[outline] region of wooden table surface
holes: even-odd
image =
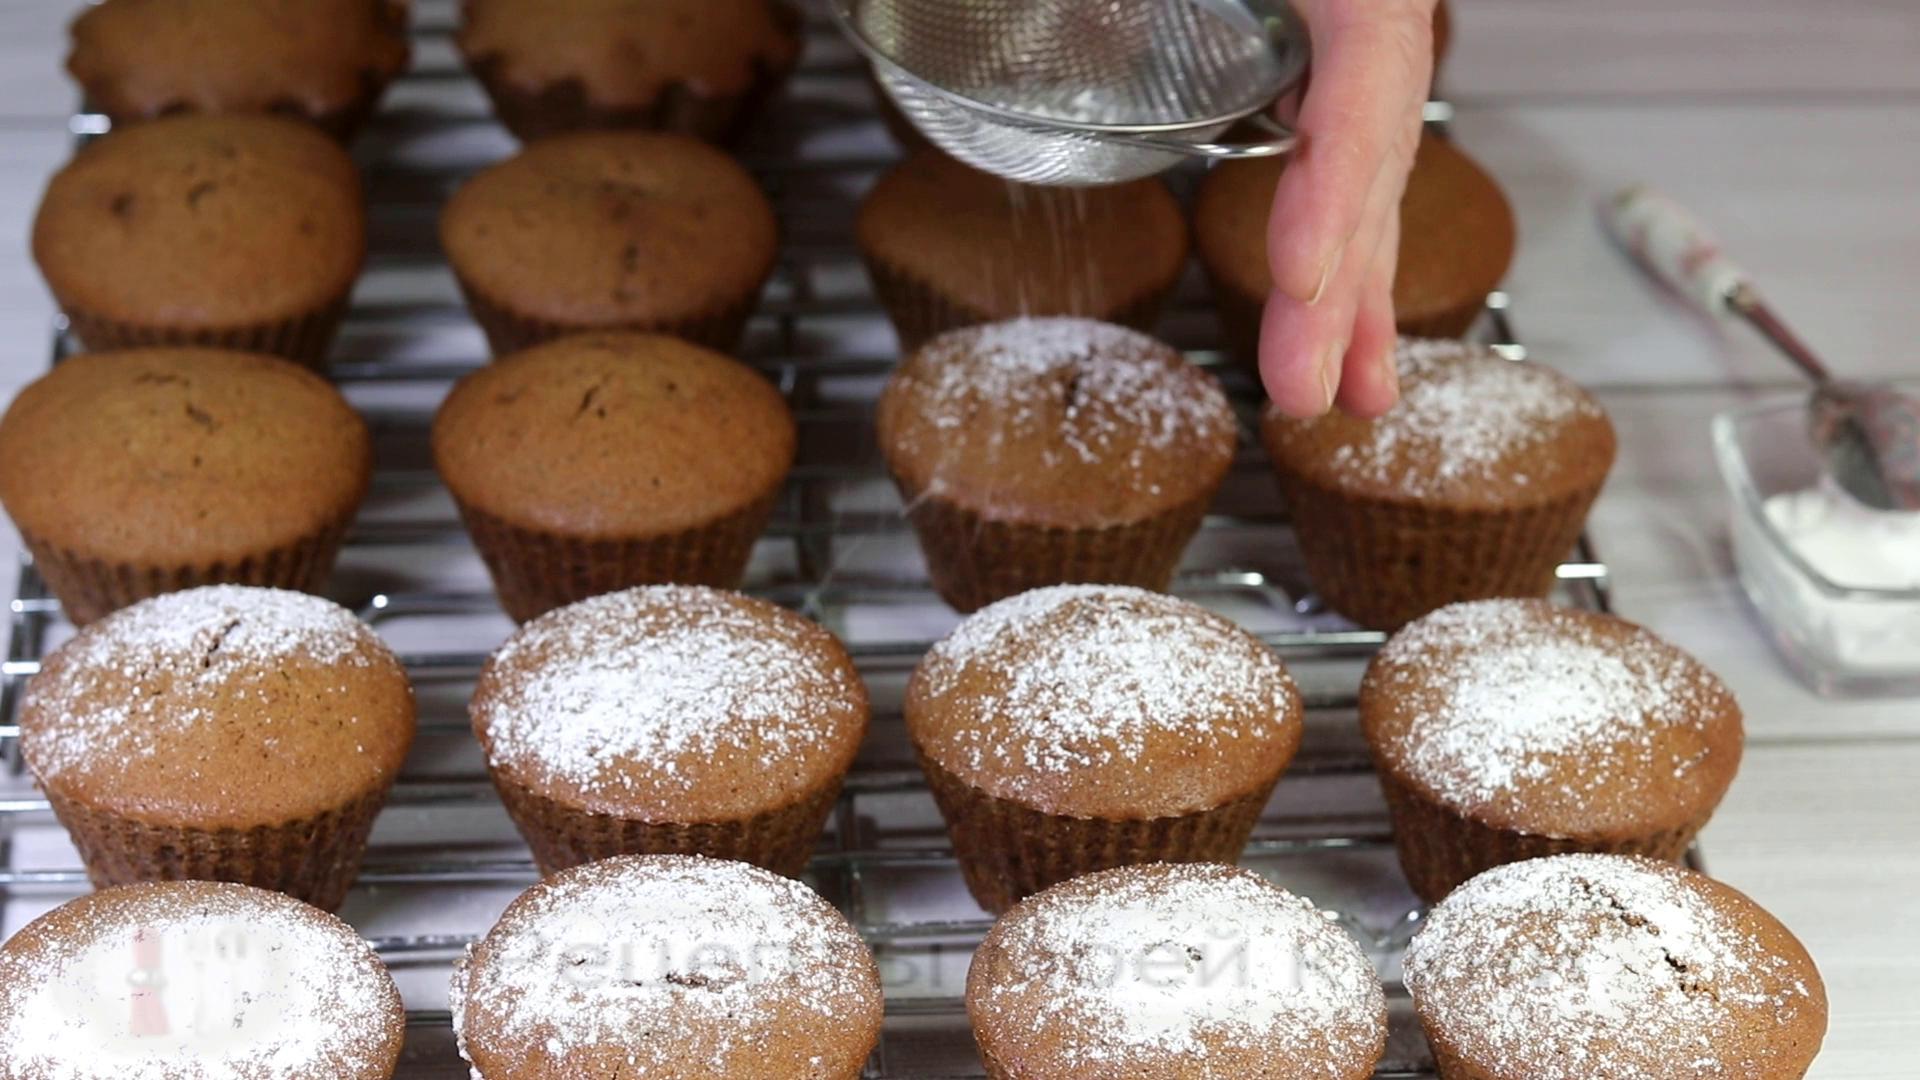
[[[1836,365],[1856,374],[1915,379],[1920,367],[1920,7],[1914,0],[1457,0],[1457,44],[1443,87],[1458,107],[1456,138],[1497,173],[1515,199],[1522,221],[1523,249],[1510,288],[1531,349],[1601,393],[1623,432],[1623,460],[1594,518],[1595,537],[1613,567],[1620,609],[1702,656],[1739,691],[1749,716],[1750,743],[1739,781],[1703,839],[1713,873],[1749,892],[1797,931],[1819,961],[1832,998],[1832,1028],[1814,1078],[1920,1078],[1920,1009],[1908,989],[1920,939],[1920,699],[1836,704],[1810,695],[1780,665],[1742,605],[1726,548],[1725,504],[1709,453],[1708,421],[1719,409],[1795,390],[1793,374],[1754,337],[1712,328],[1638,279],[1599,235],[1594,201],[1623,182],[1649,179],[1708,216],[1723,240]],[[0,260],[0,393],[10,394],[44,367],[51,305],[25,254],[30,217],[47,174],[68,154],[72,92],[58,68],[69,5],[55,0],[0,2],[0,248],[18,254]],[[9,528],[0,539],[0,566],[12,565],[17,541]]]

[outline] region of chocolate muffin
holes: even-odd
[[[585,133],[547,139],[480,173],[457,191],[444,209],[440,225],[441,241],[473,312],[498,356],[575,332],[617,329],[666,332],[727,352],[735,346],[776,261],[777,229],[772,207],[751,176],[724,153],[688,136],[637,133]]]
[[[358,172],[341,147],[305,123],[267,116],[186,115],[145,123],[91,142],[51,179],[33,224],[33,254],[79,341],[95,350],[151,345],[204,345],[279,355],[321,368],[365,256],[366,216]]]
[[[177,113],[271,113],[308,121],[344,141],[351,138],[374,111],[385,87],[405,69],[409,56],[406,0],[102,0],[74,19],[67,69],[83,90],[89,106],[108,115],[115,127]]]
[[[1302,557],[1321,596],[1332,608],[1361,625],[1389,631],[1449,603],[1495,597],[1545,597],[1553,588],[1558,564],[1572,551],[1616,456],[1616,435],[1604,411],[1592,396],[1549,367],[1503,359],[1489,349],[1455,342],[1403,340],[1397,358],[1402,399],[1377,421],[1337,413],[1304,422],[1268,408],[1261,432],[1293,517]]]
[[[1622,856],[1566,855],[1513,864],[1489,871],[1464,885],[1434,909],[1408,949],[1404,975],[1442,1080],[1586,1080],[1597,1077],[1658,1077],[1664,1080],[1796,1080],[1805,1075],[1824,1038],[1828,1011],[1825,991],[1812,959],[1788,929],[1741,893],[1708,877],[1665,863]]]
[[[1382,986],[1359,942],[1312,904],[1249,872],[1227,866],[1155,864],[1110,870],[1073,879],[1022,902],[998,922],[974,954],[965,989],[968,1013],[990,1080],[1071,1080],[1094,1077],[1235,1077],[1265,1080],[1367,1080],[1384,1052],[1388,1020]]]
[[[1492,177],[1447,139],[1429,133],[1420,143],[1401,205],[1401,247],[1392,296],[1400,332],[1415,337],[1456,338],[1468,332],[1507,273],[1517,245],[1516,219],[1504,193]],[[1283,157],[1228,163],[1210,171],[1200,187],[1194,210],[1194,228],[1200,259],[1210,278],[1224,333],[1236,353],[1250,360],[1256,354],[1263,307],[1273,289],[1266,249],[1267,226],[1276,186],[1287,162]]]
[[[801,50],[800,15],[781,0],[467,0],[456,43],[492,99],[499,119],[523,141],[582,130],[629,128],[671,131],[719,141],[736,138],[793,71]]]
[[[1271,792],[1299,746],[1303,727],[1301,697],[1281,660],[1264,644],[1228,620],[1186,601],[1125,587],[1063,586],[1032,591],[976,613],[926,655],[910,679],[904,708],[908,731],[946,823],[968,887],[983,909],[998,913],[1032,893],[1089,871],[1146,862],[1231,862],[1238,858]]]
[[[34,920],[0,947],[0,1054],[8,1076],[29,1080],[120,1080],[128,1077],[209,1080],[220,1077],[269,1076],[285,1080],[387,1080],[394,1075],[405,1032],[405,1012],[393,981],[370,947],[345,922],[282,895],[239,885],[195,881],[129,885],[77,898]]]
[[[92,624],[48,656],[28,685],[19,714],[21,754],[75,844],[96,887],[150,880],[217,879],[275,889],[329,910],[338,907],[358,870],[369,831],[413,740],[415,704],[405,675],[391,651],[346,609],[303,593],[239,586],[210,586],[148,599]]]
[[[866,690],[844,647],[823,627],[775,605],[735,593],[697,587],[657,586],[600,596],[550,613],[521,628],[485,665],[471,703],[473,727],[503,801],[545,873],[619,854],[682,853],[741,860],[794,876],[804,868],[864,736],[869,712]]]
[[[1028,316],[1085,316],[1150,331],[1185,267],[1188,233],[1177,202],[1157,178],[1106,187],[1074,189],[1019,185],[970,168],[937,151],[926,150],[913,155],[883,176],[860,206],[856,236],[879,298],[895,325],[903,351],[910,351],[941,332],[975,324]]]
[[[877,406],[877,435],[940,596],[963,613],[1037,586],[1077,582],[1116,583],[1164,590],[1232,464],[1239,434],[1234,413],[1216,381],[1168,346],[1137,332],[1089,320],[1058,318],[1013,321],[947,332],[914,353],[891,376]]]
[[[796,426],[782,396],[763,376],[734,360],[676,339],[655,335],[610,333],[575,336],[514,354],[461,380],[443,403],[432,428],[435,463],[492,575],[506,611],[521,622],[572,601],[637,585],[674,582],[732,587],[739,583],[795,456]]]
[[[145,597],[201,585],[235,583],[320,591],[346,531],[370,483],[372,444],[365,424],[342,397],[321,378],[290,362],[269,356],[210,349],[158,348],[74,356],[23,389],[0,419],[0,498],[42,575],[72,621],[82,625]]]
[[[1401,862],[1416,893],[1433,902],[1484,869],[1522,859],[1574,851],[1638,854],[1677,861],[1714,811],[1735,777],[1743,742],[1741,709],[1726,686],[1694,658],[1642,628],[1620,619],[1529,600],[1495,600],[1449,606],[1411,624],[1392,638],[1370,665],[1360,693],[1360,719],[1392,815]]]
[[[855,1080],[878,1041],[882,1019],[882,984],[873,957],[846,918],[803,884],[740,863],[681,856],[640,856],[605,860],[561,873],[524,892],[454,970],[449,1003],[462,1055],[486,1080],[556,1080],[624,1076],[721,1077],[731,1080]]]

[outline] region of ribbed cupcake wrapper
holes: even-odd
[[[741,582],[756,542],[764,532],[778,498],[777,491],[734,514],[698,528],[633,540],[591,540],[520,527],[456,499],[465,526],[491,575],[504,610],[521,622],[578,600],[648,584],[690,584],[735,589]]]
[[[608,331],[628,331],[666,334],[725,353],[733,353],[743,335],[747,324],[759,302],[759,288],[726,309],[685,319],[613,324],[567,324],[521,315],[478,292],[463,278],[459,283],[471,314],[486,335],[492,355],[500,357],[573,334]]]
[[[685,134],[724,145],[737,141],[791,77],[792,65],[776,68],[756,63],[752,81],[745,92],[725,95],[707,93],[679,80],[666,85],[656,99],[640,105],[615,107],[591,102],[580,79],[565,79],[532,92],[503,78],[498,62],[474,64],[473,71],[490,97],[497,119],[523,142],[580,131],[633,130]]]
[[[327,911],[338,909],[357,875],[374,821],[389,792],[385,788],[328,812],[283,824],[244,829],[207,829],[154,825],[93,808],[49,791],[51,806],[80,853],[93,885],[100,887],[150,881],[197,880],[234,882],[282,892]]]
[[[147,326],[104,318],[67,306],[64,310],[72,332],[90,352],[130,348],[200,346],[281,356],[324,374],[327,368],[328,352],[347,309],[348,298],[344,295],[322,310],[282,321],[227,328],[192,328]]]
[[[869,254],[863,255],[877,297],[895,328],[902,352],[909,353],[945,331],[998,321],[1008,316],[987,313],[943,296],[939,291],[913,275]],[[1177,277],[1162,288],[1122,306],[1069,312],[1037,311],[1022,313],[1034,316],[1081,315],[1152,333],[1177,282]]]
[[[1165,592],[1187,546],[1199,528],[1215,492],[1136,523],[1095,529],[1065,529],[990,520],[946,499],[901,489],[935,592],[962,614],[1034,588],[1071,583],[1130,585]]]
[[[1553,501],[1505,510],[1449,510],[1389,502],[1328,491],[1280,468],[1280,485],[1290,507],[1303,560],[1321,597],[1335,610],[1364,627],[1390,631],[1450,603],[1492,598],[1535,598],[1548,596],[1554,586],[1557,567],[1574,549],[1601,484]]]
[[[1430,1028],[1426,1029],[1429,1046],[1432,1052],[1436,1074],[1440,1080],[1527,1080],[1517,1074],[1511,1076],[1492,1073],[1479,1069],[1453,1053],[1435,1040]]]
[[[74,625],[83,625],[138,601],[169,592],[213,584],[237,584],[280,588],[313,593],[323,592],[350,523],[343,520],[289,544],[236,559],[189,565],[138,564],[110,562],[72,552],[23,531],[22,537],[38,571]]]
[[[1396,847],[1404,873],[1417,896],[1435,904],[1469,878],[1494,867],[1545,856],[1572,853],[1636,855],[1678,862],[1711,816],[1711,809],[1675,828],[1628,837],[1598,838],[1551,837],[1493,828],[1448,810],[1383,771],[1379,778],[1393,824]]]
[[[1250,366],[1257,365],[1265,298],[1250,298],[1224,282],[1209,269],[1207,274],[1223,336],[1233,357]],[[1460,307],[1419,320],[1399,319],[1397,329],[1403,337],[1457,339],[1467,334],[1485,311],[1485,298],[1478,298]]]
[[[492,779],[507,811],[531,849],[538,868],[546,875],[603,858],[637,854],[689,854],[750,863],[793,878],[803,872],[840,793],[841,777],[801,800],[740,819],[711,822],[653,822],[585,811],[548,798],[495,772]]]
[[[1180,816],[1140,819],[1099,819],[1046,814],[976,789],[922,754],[918,758],[948,830],[966,885],[980,907],[998,916],[1022,899],[1053,885],[1095,871],[1150,862],[1237,862],[1278,780],[1278,775],[1252,794],[1213,808]]]

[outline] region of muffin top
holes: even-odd
[[[967,784],[1049,814],[1130,819],[1183,815],[1254,794],[1277,777],[1297,750],[1302,734],[1302,700],[1284,665],[1270,649],[1231,621],[1188,602],[1129,586],[1058,586],[1029,591],[976,612],[927,654],[912,676],[905,701],[908,730],[920,752]]]
[[[1075,317],[1007,321],[949,332],[924,345],[894,371],[877,406],[878,437],[892,469],[910,495],[937,494],[993,518],[1071,528],[1097,528],[1139,521],[1211,494],[1232,464],[1238,432],[1234,413],[1215,379],[1154,338],[1120,327]]]
[[[312,816],[384,790],[397,774],[414,734],[414,699],[401,665],[374,633],[347,610],[329,601],[296,592],[243,586],[212,586],[160,595],[95,621],[47,657],[27,689],[20,716],[22,755],[43,789],[97,809],[152,824],[188,824],[200,828],[249,828]]]
[[[1388,1021],[1382,987],[1370,961],[1352,936],[1312,905],[1244,869],[1210,864],[1153,864],[1092,873],[1049,889],[1019,904],[996,924],[974,955],[967,982],[967,1008],[982,1051],[1013,1075],[1085,1080],[1123,1075],[1167,1077],[1259,1077],[1265,1080],[1359,1080],[1370,1076],[1384,1049]]]
[[[778,241],[774,210],[751,176],[726,154],[688,136],[636,132],[596,132],[545,138],[476,176],[453,194],[439,224],[443,248],[467,288],[522,316],[573,325],[637,324],[715,315],[757,292],[773,269]]]
[[[325,912],[275,892],[234,884],[186,881],[129,885],[79,897],[34,920],[0,947],[0,1057],[16,1080],[226,1080],[268,1076],[285,1080],[387,1080],[399,1059],[406,1024],[401,999],[386,969],[352,928]]]
[[[577,90],[589,105],[612,108],[645,106],[677,84],[704,98],[747,94],[764,72],[787,70],[797,61],[801,45],[793,13],[776,0],[467,0],[457,44],[471,65],[488,68],[488,75],[532,95],[566,86]]]
[[[1483,169],[1444,138],[1427,135],[1418,148],[1401,207],[1401,245],[1393,295],[1397,320],[1410,326],[1479,301],[1498,288],[1510,266],[1518,242],[1514,214],[1501,188]],[[1209,172],[1196,198],[1194,228],[1200,255],[1217,282],[1243,297],[1264,299],[1273,289],[1266,248],[1266,225],[1286,158],[1264,158],[1222,165]]]
[[[523,893],[454,970],[449,1003],[462,1053],[479,1075],[562,1077],[613,1076],[723,1076],[735,1080],[783,1080],[854,1075],[877,1041],[882,1015],[881,983],[872,955],[844,917],[804,884],[745,864],[687,856],[657,855],[606,859],[557,874]]]
[[[22,390],[0,420],[0,500],[23,533],[80,556],[112,562],[173,565],[231,562],[297,541],[350,517],[367,489],[372,465],[371,441],[364,421],[325,380],[296,364],[273,357],[214,349],[156,348],[71,356]]]
[[[1476,509],[1551,502],[1602,484],[1616,457],[1616,436],[1606,413],[1590,394],[1554,370],[1524,361],[1509,361],[1484,347],[1457,342],[1402,339],[1397,358],[1402,398],[1379,420],[1363,420],[1338,412],[1310,421],[1293,420],[1270,406],[1262,421],[1262,439],[1277,465],[1320,487],[1365,498]]]
[[[750,816],[818,793],[849,769],[867,727],[868,701],[864,686],[843,646],[824,627],[776,605],[732,592],[693,586],[650,586],[595,597],[548,613],[524,625],[487,661],[470,705],[474,729],[496,774],[570,807],[632,819],[666,822],[730,820]]]
[[[443,404],[432,427],[435,464],[448,486],[462,501],[517,525],[586,537],[629,538],[677,532],[718,520],[773,495],[783,483],[795,456],[796,428],[784,398],[764,376],[731,358],[671,337],[629,333],[600,333],[569,337],[510,355],[460,380]]]
[[[1176,201],[1161,181],[1150,179],[1112,186],[1073,189],[1015,184],[969,167],[937,151],[924,148],[884,175],[861,205],[857,221],[857,241],[867,257],[921,282],[985,320],[1034,315],[1110,316],[1161,293],[1180,276],[1188,250],[1187,226]]]
[[[306,123],[260,115],[182,115],[140,124],[89,143],[51,179],[34,222],[33,252],[59,303],[93,316],[143,325],[184,328],[234,328],[304,316],[343,300],[359,272],[365,254],[365,210],[358,172],[342,148]]]
[[[1434,908],[1406,954],[1405,980],[1424,1027],[1435,1043],[1486,1075],[1525,1076],[1533,1080],[1704,1080],[1726,1077],[1798,1077],[1817,1053],[1828,1020],[1825,991],[1810,956],[1786,928],[1742,894],[1705,876],[1665,863],[1627,856],[1575,854],[1503,865],[1469,880]]]
[[[1560,837],[1629,837],[1672,828],[1711,812],[1730,784],[1740,761],[1743,740],[1741,710],[1727,687],[1693,657],[1626,620],[1532,600],[1488,600],[1451,605],[1415,621],[1395,635],[1369,666],[1360,694],[1361,723],[1379,764],[1439,804],[1493,828]]]
[[[73,47],[66,64],[91,104],[117,119],[145,119],[181,112],[271,112],[327,121],[349,111],[403,70],[409,57],[405,0],[105,0],[85,10],[72,24]]]

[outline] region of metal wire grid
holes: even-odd
[[[894,155],[873,132],[859,63],[816,25],[807,62],[785,107],[765,125],[787,139],[745,154],[778,206],[785,231],[781,265],[751,332],[746,357],[779,382],[801,422],[801,457],[750,576],[747,590],[801,610],[840,633],[875,693],[874,736],[850,779],[808,877],[856,923],[889,973],[888,1021],[869,1077],[979,1077],[958,991],[967,956],[990,922],[959,895],[951,851],[901,733],[897,691],[914,662],[954,619],[929,589],[867,431],[867,404],[893,361],[882,315],[865,287],[849,237],[856,197]],[[447,381],[485,362],[484,346],[459,306],[432,239],[433,214],[452,185],[508,148],[448,55],[446,7],[421,5],[418,70],[395,91],[407,102],[376,136],[405,149],[475,136],[490,156],[400,154],[365,161],[373,201],[373,273],[437,280],[434,290],[363,288],[337,350],[336,380],[368,409],[381,451],[374,497],[349,542],[335,594],[393,640],[422,697],[421,750],[401,778],[345,914],[362,927],[417,1001],[511,894],[536,878],[530,858],[509,831],[468,737],[463,700],[483,658],[509,627],[477,577],[446,585],[428,568],[475,559],[423,456],[424,432]],[[1287,659],[1309,697],[1309,739],[1250,845],[1245,862],[1335,908],[1383,968],[1393,1006],[1393,1036],[1380,1078],[1433,1075],[1397,979],[1398,957],[1421,911],[1393,869],[1390,832],[1350,719],[1358,671],[1384,638],[1316,612],[1261,456],[1243,451],[1219,508],[1207,519],[1174,591],[1235,615]],[[10,644],[0,675],[0,747],[10,767],[0,791],[0,905],[46,906],[87,888],[78,864],[22,842],[30,832],[57,832],[45,802],[21,773],[15,716],[22,687],[69,628],[30,562],[23,563],[10,613]],[[1256,383],[1219,352],[1203,289],[1190,280],[1166,320],[1165,334],[1220,376],[1245,410],[1258,399]],[[461,1076],[444,1009],[414,1008],[404,1078]],[[1601,611],[1608,607],[1607,571],[1586,542],[1559,571],[1565,601]],[[389,919],[389,909],[433,909],[446,898],[491,888],[494,898],[443,922]],[[1490,300],[1487,337],[1519,355],[1502,295]],[[83,113],[73,124],[82,138],[105,125]],[[72,348],[61,326],[55,333],[55,362]]]

